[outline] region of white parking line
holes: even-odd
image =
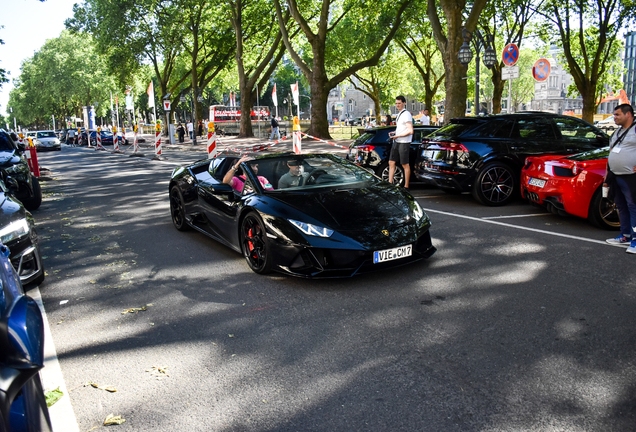
[[[53,406],[49,408],[49,412],[53,428],[53,432],[79,432],[79,428],[71,403],[57,356],[48,321],[42,301],[41,294],[38,287],[28,290],[28,295],[34,299],[40,308],[43,317],[45,333],[44,354],[44,361],[45,367],[41,370],[40,374],[45,392],[59,388],[63,395]]]
[[[497,221],[457,214],[432,209],[422,208],[425,212],[442,214],[444,215],[467,219],[469,220],[486,223],[508,227],[528,231],[572,239],[609,246],[624,246],[620,245],[609,244],[604,241],[577,236],[559,233],[538,229],[520,226]]]
[[[485,220],[494,219],[516,218],[528,217],[541,216],[548,216],[548,215],[552,216],[552,213],[549,213],[545,212],[547,213],[535,214],[514,215],[495,216],[491,217],[486,217],[480,218]]]

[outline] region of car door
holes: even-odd
[[[556,136],[554,123],[551,118],[540,116],[520,116],[516,120],[514,125],[509,143],[509,151],[517,160],[519,164],[522,164],[526,157],[553,154],[564,154],[565,148],[561,140]]]
[[[574,117],[559,117],[554,119],[559,137],[562,140],[566,153],[576,153],[604,147],[609,145],[609,139],[606,134],[595,127],[584,121]]]
[[[234,232],[236,231],[235,220],[238,211],[240,200],[240,194],[232,189],[229,185],[223,183],[222,180],[224,175],[237,160],[236,158],[229,158],[221,160],[216,160],[212,162],[209,170],[210,176],[199,180],[198,189],[199,203],[200,209],[205,216],[204,222],[206,226],[204,229],[221,240],[234,246],[236,237]]]

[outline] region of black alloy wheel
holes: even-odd
[[[397,186],[403,186],[405,183],[405,175],[404,170],[402,166],[396,163],[396,165],[393,180],[393,184]],[[379,167],[377,171],[377,175],[384,181],[389,182],[389,165],[387,161]]]
[[[514,172],[508,165],[499,162],[495,162],[485,166],[479,173],[472,191],[473,197],[482,204],[489,206],[501,206],[507,204],[513,199],[516,188],[517,181]]]
[[[255,212],[251,212],[245,216],[242,222],[240,235],[243,254],[250,268],[256,273],[261,274],[265,274],[271,272],[272,262],[271,254],[270,254],[268,241],[263,222]]]
[[[31,178],[32,182],[32,195],[29,197],[22,200],[22,202],[25,208],[30,211],[33,211],[39,208],[42,202],[42,192],[40,184],[36,177],[32,176]]]
[[[180,191],[177,186],[173,186],[170,191],[170,207],[172,220],[174,225],[177,230],[182,231],[186,231],[190,230],[190,226],[188,225],[186,220],[184,204],[182,195]]]
[[[602,187],[599,187],[595,192],[590,202],[590,206],[588,212],[588,221],[597,227],[608,230],[615,230],[620,228],[620,222],[617,208],[613,201],[607,198],[602,198]]]

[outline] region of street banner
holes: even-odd
[[[293,86],[292,84],[292,89],[293,101],[295,105],[299,106],[299,97],[298,80]]]
[[[274,84],[273,92],[272,93],[272,97],[274,105],[277,107],[278,105],[277,99],[276,84]]]
[[[148,107],[155,107],[155,103],[154,99],[155,99],[154,93],[154,89],[153,82],[151,81],[147,90],[147,93],[149,98],[148,103]]]

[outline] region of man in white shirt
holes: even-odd
[[[430,113],[428,109],[425,109],[423,114],[421,118],[421,124],[424,125],[430,125]]]
[[[406,100],[404,96],[397,96],[395,101],[398,112],[396,119],[396,128],[395,132],[390,132],[389,136],[394,140],[389,159],[389,182],[393,183],[396,166],[397,161],[403,166],[405,180],[404,187],[408,190],[411,172],[409,161],[409,156],[410,146],[413,136],[413,119],[411,113],[406,108]]]
[[[194,129],[193,130],[193,125],[192,121],[188,121],[187,125],[187,129],[189,133],[190,138],[192,141],[193,137],[193,133]]]

